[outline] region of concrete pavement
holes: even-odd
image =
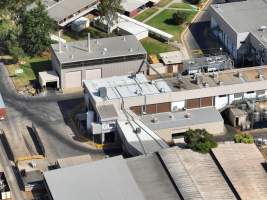
[[[22,192],[19,187],[16,177],[14,173],[13,168],[8,158],[4,148],[4,145],[1,139],[0,140],[0,161],[3,167],[5,174],[7,182],[11,191],[12,199],[17,200],[25,200],[26,198],[26,197]],[[1,132],[0,134],[2,134]]]

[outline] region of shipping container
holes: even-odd
[[[3,100],[1,93],[0,96],[0,120],[6,119],[5,118],[7,114],[6,107]]]

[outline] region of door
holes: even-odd
[[[77,88],[82,86],[82,75],[81,71],[77,71],[73,72],[69,72],[65,74],[65,87],[66,89],[73,88]]]
[[[93,69],[89,70],[86,70],[86,80],[90,80],[99,79],[102,77],[102,70],[100,69]]]

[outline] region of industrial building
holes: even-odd
[[[63,27],[76,20],[92,11],[97,8],[97,6],[99,2],[98,0],[74,0],[76,1],[70,0],[42,0],[43,3],[46,7],[48,14],[59,26]]]
[[[267,196],[267,184],[266,162],[260,152],[254,144],[220,144],[216,149],[212,149],[212,153],[219,166],[223,172],[228,178],[232,186],[238,195],[238,199],[261,200],[266,200]]]
[[[127,130],[125,128],[121,129],[122,122],[132,121],[139,126],[143,130],[147,130],[148,135],[153,135],[152,141],[158,137],[167,143],[172,141],[172,139],[184,133],[188,128],[205,128],[213,134],[219,134],[224,132],[224,121],[219,112],[222,111],[230,105],[245,100],[262,101],[266,100],[267,94],[267,65],[260,67],[236,69],[206,73],[201,73],[190,75],[163,79],[149,80],[142,74],[114,77],[90,81],[84,81],[85,102],[88,110],[88,116],[87,127],[89,132],[101,138],[100,141],[104,142],[106,136],[112,133],[114,141],[118,136],[118,130]],[[123,144],[130,144],[125,135],[135,136],[126,131],[122,133],[119,131],[119,138],[126,138]],[[128,123],[133,133],[136,133],[136,141],[139,142],[136,131],[136,126]],[[159,148],[165,148],[164,145],[153,148],[153,152]],[[130,145],[131,148],[135,145]],[[155,145],[149,145],[150,147]]]
[[[139,41],[132,35],[127,36],[122,36],[98,39],[90,39],[82,41],[71,42],[64,44],[59,43],[51,45],[52,59],[52,64],[54,71],[56,71],[60,79],[60,86],[63,90],[77,88],[82,88],[82,80],[90,80],[102,78],[119,75],[124,75],[134,73],[146,73],[147,69],[146,65],[147,53]]]
[[[214,34],[217,36],[234,59],[237,64],[243,65],[248,62],[254,66],[267,64],[267,2],[264,0],[246,0],[248,1],[232,2],[233,3],[217,4],[211,5],[210,9],[211,21],[211,28]]]
[[[265,200],[267,195],[267,175],[263,167],[264,158],[254,144],[246,144],[222,143],[210,153],[204,154],[198,153],[186,148],[174,147],[161,150],[155,153],[144,155],[126,159],[120,156],[110,158],[90,163],[82,164],[50,171],[44,173],[46,187],[50,195],[50,200],[64,200],[75,199],[78,195],[80,199],[89,199],[100,200],[104,199],[117,200],[175,200],[179,199],[226,200],[249,199]]]

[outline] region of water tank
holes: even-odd
[[[253,118],[254,122],[259,122],[261,118],[260,117],[260,112],[256,111],[253,113]]]
[[[94,122],[94,112],[92,111],[88,111],[87,114],[87,130],[90,130],[92,127],[92,122]]]

